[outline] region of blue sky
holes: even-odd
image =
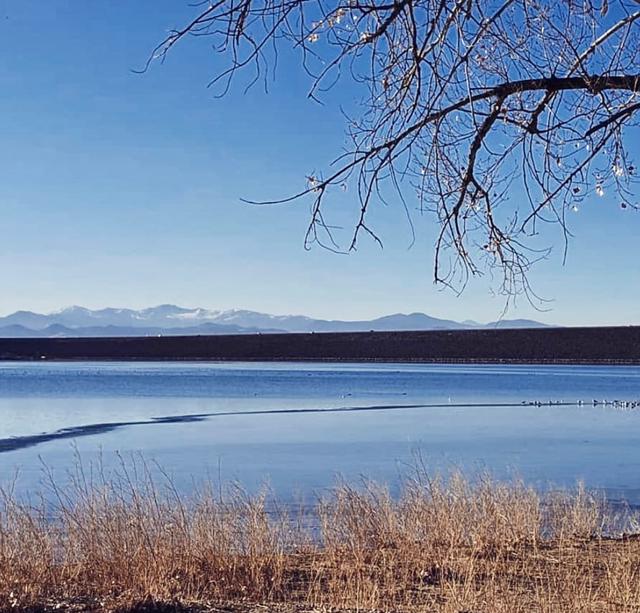
[[[277,313],[303,313],[318,317],[363,318],[394,312],[423,311],[438,317],[491,321],[500,315],[505,300],[491,295],[489,279],[477,280],[459,297],[432,285],[433,218],[416,217],[417,243],[410,249],[411,233],[400,207],[375,210],[374,225],[386,243],[383,252],[365,240],[357,253],[346,256],[302,248],[309,203],[259,208],[241,204],[240,197],[268,198],[286,195],[305,185],[305,175],[322,169],[344,145],[343,126],[336,102],[357,103],[357,89],[333,92],[324,107],[306,99],[309,83],[291,57],[284,56],[268,95],[258,86],[246,93],[237,85],[227,98],[216,99],[206,85],[218,62],[204,40],[184,45],[144,75],[134,74],[164,33],[191,10],[179,0],[111,2],[0,0],[0,312],[22,309],[48,311],[69,305],[143,307],[165,302],[213,308],[245,308]],[[550,260],[539,265],[530,278],[539,294],[552,300],[546,313],[538,313],[521,299],[508,315],[564,324],[640,324],[640,260],[636,254],[640,214],[622,210],[608,195],[586,203],[571,219],[574,236],[564,267],[559,240]]]

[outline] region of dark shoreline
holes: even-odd
[[[615,327],[463,330],[399,332],[309,333],[233,335],[89,338],[0,338],[0,360],[32,361],[49,360],[170,361],[302,361],[442,363],[582,364],[640,364],[640,326]]]

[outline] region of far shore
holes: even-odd
[[[31,361],[85,361],[98,360],[121,361],[237,361],[429,363],[438,364],[499,364],[640,365],[640,326],[620,327],[444,330],[404,332],[302,333],[283,333],[195,336],[68,338],[0,338],[0,360]]]

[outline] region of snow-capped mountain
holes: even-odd
[[[0,318],[0,326],[11,325],[19,325],[35,330],[42,330],[52,325],[56,324],[72,328],[99,326],[150,327],[188,327],[208,322],[214,322],[218,312],[201,309],[189,309],[171,305],[160,305],[160,306],[137,310],[122,308],[107,308],[96,310],[91,310],[83,307],[73,306],[46,315],[24,311],[19,311],[8,316]]]
[[[245,310],[230,310],[222,311],[199,308],[186,308],[167,304],[139,310],[123,308],[108,308],[93,310],[77,306],[70,307],[48,314],[19,311],[4,317],[0,317],[0,337],[67,336],[135,336],[256,333],[261,332],[336,332],[464,329],[488,327],[508,328],[513,327],[543,327],[541,323],[529,320],[504,320],[485,325],[470,321],[460,322],[432,317],[422,313],[394,314],[370,320],[351,321],[315,319],[299,315],[273,315]]]

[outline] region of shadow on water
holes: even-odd
[[[355,412],[360,412],[439,408],[471,408],[475,409],[493,407],[558,406],[574,406],[579,403],[569,402],[524,402],[518,403],[456,403],[422,404],[397,404],[319,408],[266,409],[246,411],[223,411],[208,413],[155,417],[148,420],[137,420],[99,423],[62,428],[54,431],[31,435],[16,436],[0,439],[0,453],[4,453],[35,446],[53,441],[103,434],[125,427],[199,422],[216,417],[262,415]]]
[[[18,436],[0,439],[0,453],[7,452],[34,446],[56,440],[75,438],[107,433],[124,427],[142,425],[180,423],[203,421],[207,416],[186,415],[188,416],[172,416],[156,418],[149,420],[128,421],[93,424],[63,428],[52,432],[33,435]]]

